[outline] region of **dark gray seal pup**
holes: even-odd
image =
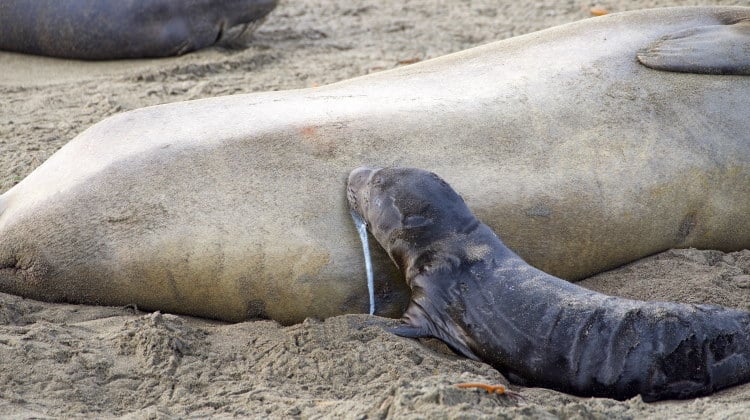
[[[457,193],[436,174],[417,169],[401,168],[375,169],[359,168],[350,173],[347,194],[351,208],[367,223],[370,231],[403,273],[412,291],[411,302],[403,317],[405,325],[394,330],[397,334],[408,337],[436,337],[466,357],[487,362],[515,383],[549,388],[577,395],[628,399],[640,393],[644,401],[691,398],[708,394],[720,389],[750,381],[750,313],[717,306],[635,301],[606,295],[588,290],[535,269],[506,247],[490,228],[478,220]]]
[[[248,27],[259,23],[276,5],[278,0],[29,0],[5,0],[0,3],[0,49],[22,53],[67,58],[94,60],[174,56],[213,45],[220,41],[228,42]]]

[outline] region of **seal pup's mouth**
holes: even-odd
[[[364,216],[364,206],[368,204],[369,200],[368,188],[365,188],[375,174],[383,168],[376,168],[363,166],[355,169],[350,172],[347,183],[347,198],[350,210],[358,216],[366,226],[367,223]],[[358,202],[358,197],[362,202]]]

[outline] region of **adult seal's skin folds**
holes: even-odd
[[[567,280],[575,280],[675,246],[730,250],[750,248],[750,80],[742,66],[750,57],[741,55],[720,75],[706,74],[701,67],[674,63],[681,55],[696,61],[688,38],[680,42],[684,51],[658,70],[640,63],[637,57],[665,37],[691,30],[713,33],[708,39],[727,45],[747,39],[740,23],[750,19],[750,7],[656,9],[588,19],[407,66],[318,88],[228,96],[149,107],[112,116],[81,133],[0,199],[0,291],[48,301],[125,305],[234,321],[261,316],[287,323],[348,313],[368,313],[369,304],[361,247],[342,192],[349,170],[362,165],[427,167],[448,178],[472,206],[472,210],[529,264]],[[381,248],[372,250],[377,315],[400,317],[409,301],[409,290]],[[723,63],[722,48],[704,50],[701,63]],[[710,30],[732,26],[732,37]]]
[[[504,245],[489,227],[478,220],[455,191],[434,173],[410,168],[358,169],[349,174],[348,197],[351,208],[366,221],[370,231],[403,273],[412,292],[412,300],[404,316],[405,324],[394,332],[407,337],[433,337],[441,339],[456,351],[470,358],[487,362],[516,383],[550,388],[578,395],[625,399],[641,394],[644,401],[698,397],[729,386],[750,381],[750,313],[717,306],[635,301],[596,293],[545,273],[529,265]]]
[[[33,0],[2,0],[0,4],[0,49],[23,53],[68,58],[94,60],[173,56],[214,45],[218,42],[230,42],[245,31],[259,24],[276,5],[276,0]]]

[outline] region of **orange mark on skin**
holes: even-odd
[[[590,9],[590,12],[592,16],[601,16],[605,15],[609,13],[606,9],[594,7]]]
[[[501,385],[493,385],[478,383],[461,383],[454,386],[463,389],[467,389],[476,388],[484,390],[489,394],[493,394],[504,395],[516,399],[523,399],[523,397],[518,393],[508,390],[505,386]]]
[[[302,134],[307,137],[311,137],[315,136],[316,132],[316,127],[312,126],[306,126],[301,129]]]
[[[300,142],[306,152],[318,157],[332,157],[336,154],[337,150],[336,138],[330,135],[326,135],[326,128],[321,126],[308,125],[298,129],[301,135]]]

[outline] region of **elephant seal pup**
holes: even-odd
[[[256,26],[276,6],[277,0],[199,0],[195,1],[173,0],[5,0],[0,3],[0,49],[22,53],[67,58],[94,60],[174,56],[213,45],[220,41],[230,42],[249,26]]]
[[[475,217],[458,194],[437,175],[423,170],[406,168],[369,169],[360,168],[351,172],[347,189],[350,206],[367,224],[370,231],[403,273],[412,293],[411,302],[403,318],[406,324],[393,332],[406,337],[436,337],[467,357],[489,363],[512,381],[523,385],[545,387],[577,395],[625,399],[641,394],[644,401],[690,398],[705,395],[726,387],[750,381],[750,313],[717,306],[635,301],[596,293],[545,273],[529,265],[503,244],[490,228]]]
[[[319,88],[229,96],[143,108],[110,117],[81,133],[0,198],[0,291],[42,300],[121,305],[234,321],[264,316],[284,323],[368,311],[369,302],[359,241],[341,192],[350,169],[368,162],[376,165],[429,167],[447,178],[472,204],[472,210],[531,265],[570,281],[670,248],[683,247],[734,250],[750,247],[750,76],[713,75],[655,70],[637,62],[637,53],[666,34],[750,18],[750,7],[658,9],[598,17],[491,44],[428,61]],[[409,302],[409,291],[382,250],[373,250],[376,314],[399,317]],[[708,51],[703,60],[711,62],[718,52]]]

